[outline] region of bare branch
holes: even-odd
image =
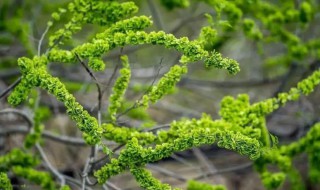
[[[118,120],[120,117],[126,114],[132,110],[137,108],[141,106],[137,103],[140,102],[142,100],[143,96],[147,94],[151,89],[159,75],[161,70],[163,66],[162,65],[163,58],[161,58],[159,64],[160,65],[152,82],[149,86],[147,90],[142,94],[138,100],[136,100],[134,104],[123,112],[117,115],[116,119]]]
[[[20,110],[11,108],[5,108],[7,109],[0,110],[0,114],[15,114],[21,116],[28,124],[28,126],[29,128],[33,126],[33,122],[31,118],[27,114]]]
[[[183,182],[189,181],[188,180],[188,179],[176,173],[162,167],[157,166],[153,164],[147,164],[146,166],[147,168],[152,169],[159,172],[163,174],[174,178]]]
[[[112,183],[107,181],[103,186],[107,186],[106,190],[107,188],[108,190],[108,187],[113,189],[116,190],[120,190],[122,189],[116,186],[116,185]]]
[[[38,56],[42,55],[41,54],[41,46],[45,36],[50,28],[52,26],[48,25],[47,26],[40,39],[38,45]]]
[[[77,180],[74,178],[64,175],[63,176],[66,180],[67,181],[70,183],[71,183],[80,187],[81,187],[81,182]],[[92,190],[92,188],[86,187],[85,186],[85,190]]]
[[[59,134],[55,134],[51,132],[47,131],[43,131],[42,133],[42,137],[51,140],[61,143],[77,146],[88,146],[82,138],[78,138],[74,137],[61,135]],[[25,134],[29,133],[29,129],[23,126],[16,126],[12,128],[4,128],[0,130],[0,136],[4,136],[10,134]]]
[[[48,170],[60,179],[60,185],[61,187],[65,185],[65,180],[64,176],[59,173],[56,168],[52,166],[47,157],[41,146],[37,143],[36,142],[36,147],[40,154],[43,160],[46,164]]]
[[[20,77],[6,89],[2,92],[0,94],[0,100],[4,97],[12,90],[21,82],[21,77]]]
[[[199,164],[203,166],[200,168],[205,168],[209,170],[208,172],[211,173],[216,173],[218,171],[216,167],[211,163],[207,157],[200,149],[201,148],[193,148],[192,150],[197,159],[197,160],[201,163]],[[217,174],[218,175],[219,175],[218,177],[214,179],[215,183],[218,184],[222,184],[223,182],[223,177],[221,175]],[[204,175],[206,175],[205,173]]]
[[[250,162],[251,163],[247,163],[239,165],[233,167],[229,167],[224,169],[220,169],[215,172],[212,173],[208,172],[198,176],[192,179],[196,180],[199,180],[204,178],[205,177],[213,176],[219,174],[231,172],[237,171],[249,168],[254,164]]]

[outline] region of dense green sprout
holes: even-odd
[[[32,168],[18,166],[14,166],[12,169],[13,173],[26,179],[27,179],[32,182],[41,186],[41,188],[48,190],[52,190],[56,189],[55,186],[55,185],[50,175],[46,172],[44,172],[38,171]]]
[[[130,170],[130,171],[133,175],[141,187],[145,189],[150,189],[151,186],[154,189],[169,190],[173,189],[167,184],[163,184],[158,180],[152,176],[150,172],[145,169],[135,166],[133,166]]]
[[[146,95],[144,95],[149,97],[147,98],[142,98],[145,100],[149,100],[153,103],[154,103],[161,99],[163,96],[168,94],[176,85],[180,80],[183,74],[187,73],[187,68],[186,66],[182,66],[176,65],[172,67],[171,67],[169,72],[164,75],[159,81],[157,85],[153,86],[149,93]],[[145,103],[141,103],[143,104],[147,104],[147,102]]]
[[[26,153],[19,149],[12,149],[10,152],[5,155],[1,156],[0,157],[0,171],[8,171],[11,167],[15,166],[32,167],[37,165],[39,161],[37,158],[30,154]]]
[[[123,172],[126,168],[132,165],[137,165],[142,166],[150,162],[154,162],[170,156],[173,152],[177,151],[186,150],[192,147],[196,147],[202,145],[211,144],[215,142],[221,147],[236,151],[241,154],[248,156],[253,160],[259,158],[260,154],[260,143],[256,139],[250,138],[236,131],[219,129],[213,124],[212,128],[204,127],[212,122],[208,117],[204,117],[202,122],[208,122],[208,124],[193,128],[189,131],[182,132],[176,129],[176,136],[174,140],[157,144],[154,148],[150,147],[143,148],[136,137],[127,142],[126,148],[122,150],[118,159],[113,159],[110,164],[105,165],[99,170],[94,173],[100,183],[103,183],[112,176]],[[178,126],[184,127],[193,126],[189,121],[184,121]]]
[[[128,87],[131,75],[130,67],[127,56],[122,56],[121,59],[123,67],[119,72],[120,72],[120,76],[119,77],[116,81],[113,87],[113,92],[110,97],[110,104],[108,110],[112,120],[114,123],[116,120],[116,114],[118,110],[121,106],[125,92]]]
[[[149,144],[155,141],[156,137],[155,135],[150,132],[141,132],[135,129],[131,128],[115,126],[112,124],[104,124],[103,123],[102,128],[107,132],[103,133],[103,137],[109,140],[111,140],[120,143],[126,143],[133,138],[136,138],[140,140],[139,142],[142,144]]]
[[[0,189],[11,190],[14,188],[12,186],[10,180],[6,174],[7,173],[0,172]]]

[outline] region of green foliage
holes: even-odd
[[[38,107],[36,100],[32,99],[34,98],[29,98],[29,105],[31,108],[35,108],[34,110],[33,125],[31,129],[29,134],[26,137],[24,142],[24,146],[27,148],[29,148],[33,147],[36,143],[41,142],[42,138],[41,140],[42,131],[43,131],[45,127],[43,123],[42,123],[44,120],[49,118],[51,114],[50,115],[50,110],[46,107]],[[36,96],[35,98],[39,95],[37,94],[34,95]]]
[[[1,172],[5,172],[9,170],[11,168],[15,166],[30,167],[32,167],[38,164],[39,162],[39,160],[31,154],[28,154],[19,149],[12,149],[10,152],[5,155],[1,156],[0,157],[0,170]]]
[[[25,153],[22,150],[18,149],[12,149],[10,152],[5,155],[0,157],[0,181],[1,181],[0,185],[1,189],[12,189],[11,184],[6,175],[4,172],[12,171],[15,175],[28,179],[28,180],[40,185],[43,189],[55,189],[55,185],[50,175],[46,172],[41,172],[34,169],[32,168],[39,164],[39,161],[34,155]]]
[[[217,31],[214,29],[210,27],[203,27],[201,30],[199,37],[200,44],[202,45],[205,50],[213,50],[217,39]]]
[[[139,184],[142,188],[150,190],[153,189],[170,190],[171,190],[171,187],[167,184],[163,184],[158,180],[152,176],[150,172],[145,169],[139,167],[133,166],[130,170],[130,171],[133,175]]]
[[[63,83],[57,78],[51,76],[46,70],[47,59],[44,56],[40,57],[35,56],[33,60],[26,58],[22,58],[18,60],[18,64],[21,70],[23,77],[22,75],[21,83],[17,86],[7,100],[13,105],[17,105],[26,99],[31,88],[38,86],[46,90],[51,94],[55,96],[59,101],[63,102],[67,109],[67,112],[72,119],[77,122],[77,124],[81,131],[83,131],[87,142],[93,144],[100,142],[101,137],[100,135],[102,132],[101,127],[98,126],[98,122],[94,117],[90,116],[88,112],[84,110],[82,106],[75,100],[74,96],[70,94]]]
[[[264,172],[261,176],[263,185],[269,189],[275,189],[282,185],[283,181],[284,183],[285,177],[286,177],[284,173],[280,172],[278,173],[270,174],[269,172]]]
[[[51,190],[56,189],[52,179],[50,175],[46,172],[44,172],[38,171],[32,168],[25,167],[19,166],[14,166],[12,169],[13,173],[26,179],[34,183],[39,185],[44,189]]]
[[[278,61],[287,66],[294,61],[302,61],[319,57],[320,42],[316,39],[310,39],[305,42],[291,30],[292,25],[304,29],[314,20],[317,10],[315,1],[302,1],[298,7],[292,1],[281,1],[277,4],[260,0],[243,0],[227,1],[201,0],[215,11],[215,16],[207,15],[210,26],[201,27],[199,38],[191,40],[186,37],[178,38],[172,34],[161,31],[144,31],[153,24],[151,18],[146,16],[132,16],[138,12],[138,7],[132,2],[105,1],[101,0],[75,0],[67,4],[66,9],[60,8],[50,14],[51,19],[47,24],[47,30],[59,29],[50,32],[47,49],[44,54],[40,49],[36,57],[28,39],[30,31],[28,24],[19,24],[23,18],[21,14],[7,20],[7,12],[10,2],[5,0],[0,12],[0,30],[15,35],[24,46],[29,55],[18,59],[17,63],[21,73],[21,80],[7,99],[10,104],[16,106],[29,99],[30,108],[35,106],[32,129],[24,142],[25,148],[29,149],[39,142],[44,128],[43,121],[51,115],[44,108],[36,106],[34,101],[39,95],[32,94],[35,88],[39,88],[51,94],[66,107],[67,114],[77,125],[87,144],[102,146],[104,153],[110,156],[111,152],[102,142],[102,138],[125,145],[119,155],[93,173],[101,185],[111,177],[129,170],[143,189],[172,189],[168,184],[163,184],[144,168],[146,164],[166,158],[176,152],[215,143],[222,148],[234,151],[252,160],[266,188],[275,189],[282,185],[287,176],[294,189],[305,189],[301,177],[292,164],[293,157],[306,152],[309,159],[309,177],[313,183],[319,183],[320,175],[320,142],[320,123],[314,125],[304,137],[295,142],[277,147],[275,138],[269,132],[266,125],[266,117],[290,101],[296,101],[303,95],[308,95],[320,84],[320,70],[316,70],[308,77],[286,92],[279,93],[275,97],[251,104],[247,94],[241,94],[236,98],[228,96],[223,98],[219,114],[221,118],[214,120],[207,114],[203,114],[201,118],[195,119],[184,118],[171,122],[169,130],[162,130],[152,133],[119,125],[117,115],[125,103],[125,93],[129,86],[131,75],[129,59],[125,54],[121,56],[122,67],[119,71],[119,76],[113,86],[109,101],[108,113],[112,120],[102,124],[78,103],[73,95],[68,91],[65,83],[50,74],[49,63],[69,63],[78,64],[79,60],[87,60],[88,67],[94,71],[103,71],[105,67],[104,56],[112,50],[132,45],[156,45],[181,53],[180,63],[174,65],[156,82],[149,87],[139,100],[135,102],[131,117],[150,121],[146,112],[150,102],[154,104],[170,93],[181,79],[187,73],[190,62],[203,61],[206,68],[226,69],[230,74],[236,74],[241,70],[237,61],[224,57],[214,48],[232,32],[242,31],[245,36],[263,45],[275,42],[281,43],[285,48],[284,54],[265,60],[273,66],[279,66]],[[49,173],[33,169],[40,161],[20,149],[14,149],[0,157],[0,188],[12,188],[6,174],[10,171],[46,189],[55,189],[56,185]],[[67,44],[87,24],[91,26],[96,25],[100,27],[89,40],[75,44]],[[161,0],[161,4],[170,10],[177,8],[187,8],[191,3],[187,0],[177,0],[173,1]],[[187,188],[191,190],[210,189],[226,189],[221,186],[213,186],[190,180]],[[268,171],[267,164],[275,164],[280,171],[276,173]],[[60,189],[70,189],[67,185]]]
[[[7,173],[0,172],[0,189],[8,190],[12,190],[13,188],[9,179],[7,175],[5,174]]]
[[[176,65],[172,67],[171,67],[169,72],[164,75],[159,81],[157,85],[153,86],[149,93],[143,97],[143,100],[149,100],[153,103],[154,103],[161,99],[162,97],[170,92],[180,80],[182,75],[186,73],[187,73],[187,68],[186,66],[182,66]],[[143,105],[147,105],[148,103],[149,102],[144,102]]]
[[[85,1],[76,1],[69,3],[67,10],[63,11],[57,12],[52,15],[54,20],[59,20],[60,16],[59,14],[65,14],[65,11],[71,15],[69,19],[70,21],[65,24],[63,28],[55,32],[54,35],[50,36],[49,46],[53,47],[57,44],[63,44],[62,39],[71,39],[73,34],[81,30],[83,24],[96,24],[104,26],[109,26],[114,23],[136,12],[137,12],[138,8],[134,4],[133,2],[120,3],[113,1],[110,2],[98,1],[95,2],[87,0]],[[106,15],[102,18],[101,15]]]
[[[126,143],[133,138],[135,138],[139,139],[141,144],[149,144],[153,142],[156,138],[156,136],[149,132],[139,132],[138,130],[131,128],[115,126],[111,124],[103,124],[102,127],[106,132],[102,135],[108,140],[111,140],[120,143]]]
[[[170,10],[176,8],[185,8],[189,6],[189,1],[187,0],[161,0],[161,4],[166,7],[166,8]]]
[[[224,186],[220,185],[212,185],[204,183],[198,182],[193,180],[189,180],[191,181],[188,181],[188,185],[187,190],[226,190],[226,188]]]
[[[255,27],[255,22],[251,19],[244,19],[243,24],[243,30],[245,35],[254,40],[261,40],[263,35],[259,29],[258,30],[256,25]]]
[[[70,190],[72,189],[68,186],[66,185],[62,187],[61,186],[60,190]]]
[[[255,139],[246,136],[237,131],[223,129],[224,123],[220,121],[214,121],[205,114],[201,120],[194,119],[191,121],[187,120],[179,122],[172,123],[170,131],[163,131],[158,134],[159,139],[157,144],[154,148],[141,146],[137,138],[133,138],[126,143],[126,148],[121,151],[118,159],[114,159],[108,164],[104,166],[99,170],[94,173],[97,178],[99,183],[103,183],[112,176],[123,172],[127,167],[131,167],[132,165],[143,166],[148,163],[157,161],[170,156],[173,152],[185,150],[193,147],[197,147],[202,145],[211,144],[215,142],[221,147],[239,152],[240,154],[245,155],[254,160],[259,158],[261,149],[259,141]]]
[[[8,33],[16,38],[18,38],[21,43],[25,48],[27,52],[29,55],[33,55],[35,51],[29,39],[28,35],[32,32],[30,27],[30,23],[24,21],[23,15],[19,14],[16,14],[15,17],[9,18],[7,17],[6,13],[7,11],[5,7],[8,6],[9,8],[10,4],[8,0],[3,3],[8,3],[1,8],[5,9],[0,12],[4,11],[2,16],[0,18],[0,31],[4,31]],[[17,6],[16,11],[20,12],[23,7],[18,7]]]
[[[257,160],[256,165],[257,170],[261,175],[263,182],[265,186],[271,189],[277,188],[282,184],[287,174],[292,184],[292,189],[305,189],[303,184],[301,178],[293,166],[293,158],[298,155],[303,153],[307,153],[309,158],[309,168],[310,166],[309,175],[310,179],[314,182],[318,182],[319,176],[319,167],[315,164],[320,162],[318,152],[319,145],[318,141],[320,137],[320,124],[318,123],[312,127],[305,137],[302,138],[297,141],[290,144],[281,146],[277,149],[272,150],[264,153],[262,157]],[[275,164],[282,172],[273,174],[268,172],[266,169],[267,164]]]
[[[131,75],[130,67],[127,56],[122,56],[121,58],[123,66],[123,67],[120,71],[120,76],[116,81],[113,87],[113,92],[111,96],[109,101],[110,103],[108,110],[110,115],[113,122],[116,120],[116,114],[118,110],[121,106],[126,89],[128,88],[129,82]]]

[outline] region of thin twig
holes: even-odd
[[[6,89],[0,94],[0,100],[4,97],[14,88],[21,82],[21,77],[20,77]]]
[[[51,47],[47,48],[46,52],[44,53],[47,54],[57,45],[61,42],[62,39],[63,41],[64,37],[62,34],[58,39],[54,41],[54,43]],[[64,29],[66,30],[70,30],[69,29],[70,26],[70,28],[76,24],[76,23],[72,21],[70,24],[70,22],[67,24],[65,25],[68,26],[68,28]]]
[[[63,175],[63,176],[66,180],[67,181],[71,182],[71,183],[76,185],[80,187],[82,186],[80,185],[82,185],[80,181],[79,181],[74,178],[70,177],[66,175]],[[85,190],[93,190],[91,188],[87,187],[86,186]]]
[[[75,54],[77,59],[85,69],[90,76],[95,82],[99,91],[101,91],[100,86],[99,87],[100,83],[99,82],[93,73],[81,59],[79,55],[76,53]]]
[[[60,174],[56,168],[52,166],[47,157],[41,146],[40,147],[39,143],[36,143],[35,145],[41,156],[43,160],[46,164],[48,170],[52,173],[58,178],[60,179],[60,185],[62,188],[65,184],[65,180],[64,177]],[[38,88],[37,91],[35,103],[33,109],[33,113],[35,114],[39,107],[41,96],[41,92]],[[30,134],[34,132],[35,122],[34,123],[35,117],[34,115],[33,120],[33,126],[31,127],[29,132]]]
[[[86,186],[86,178],[88,177],[88,173],[89,167],[90,159],[87,159],[85,166],[81,175],[82,177],[82,188],[80,189],[85,190]]]
[[[195,147],[196,148],[192,148],[192,150],[197,159],[200,163],[203,166],[200,168],[205,168],[209,170],[208,172],[210,173],[214,173],[218,171],[216,167],[211,163],[207,157],[200,149]],[[215,184],[219,184],[223,183],[223,177],[220,175],[214,179]],[[205,173],[204,175],[206,175]]]
[[[188,179],[180,175],[179,175],[176,173],[162,167],[157,166],[153,164],[147,164],[146,167],[152,169],[161,173],[168,176],[172,177],[181,181],[184,182],[188,181]]]
[[[209,173],[202,174],[192,179],[197,180],[199,180],[204,178],[205,177],[213,176],[215,175],[224,173],[237,171],[249,168],[254,164],[250,162],[251,163],[247,163],[243,164],[233,167],[229,167],[224,169],[220,169],[213,173],[207,172]]]
[[[45,36],[50,28],[52,26],[48,25],[47,26],[40,39],[38,45],[38,56],[42,55],[41,54],[41,46]]]
[[[202,166],[202,167],[206,168],[211,172],[213,173],[217,171],[217,170],[203,153],[199,148],[195,147],[196,148],[192,148],[192,151],[195,156]]]
[[[88,176],[88,173],[92,170],[93,166],[92,164],[95,162],[95,158],[97,154],[98,149],[98,145],[93,145],[95,146],[92,146],[90,155],[87,161],[82,175],[83,177],[82,189],[84,190],[87,182],[89,185],[93,185],[97,183],[95,182],[91,182]],[[81,59],[77,53],[75,53],[76,56],[78,60],[85,69],[92,79],[94,80],[97,87],[98,93],[98,122],[99,128],[101,125],[101,108],[103,92],[102,93],[101,87],[99,82],[93,73],[86,65]]]
[[[47,140],[52,140],[56,142],[72,145],[77,146],[88,146],[85,141],[81,138],[72,137],[70,136],[66,136],[58,134],[55,134],[49,131],[43,131],[42,133],[42,137],[45,138],[49,139]],[[24,126],[17,126],[13,127],[0,129],[0,136],[4,136],[10,134],[25,134],[29,133],[29,128],[27,128]]]
[[[144,131],[156,133],[156,131],[160,130],[161,129],[170,128],[170,124],[165,124],[157,126],[156,126],[152,128],[148,129],[144,129]]]
[[[30,116],[20,110],[11,108],[5,108],[7,109],[0,110],[0,114],[12,114],[10,113],[15,114],[21,116],[28,124],[28,126],[29,128],[33,126],[33,122],[32,119],[29,117]]]
[[[61,187],[65,185],[65,180],[64,176],[59,173],[61,172],[58,172],[56,168],[52,166],[47,157],[41,146],[37,143],[36,142],[36,147],[45,163],[46,163],[46,165],[49,170],[50,171],[56,176],[60,179],[60,185]]]
[[[14,88],[21,82],[21,75],[15,82],[8,87],[5,91],[0,94],[0,100],[8,93]],[[48,25],[47,27],[43,34],[42,35],[38,45],[38,54],[40,57],[41,45],[43,40],[50,27]],[[48,54],[51,49],[60,42],[63,38],[59,38],[54,44],[52,48],[48,48],[45,53],[46,54]]]
[[[176,35],[175,34],[189,22],[195,22],[199,20],[201,18],[206,18],[203,15],[205,14],[203,13],[200,14],[194,17],[187,18],[179,23],[177,26],[173,27],[168,33],[172,34]],[[139,46],[130,47],[126,48],[126,51],[122,52],[126,54],[130,54],[134,53],[139,50],[145,49],[151,47],[147,45],[143,45],[138,47]],[[112,59],[118,57],[118,53],[114,53],[112,51],[107,57],[108,59]]]
[[[98,160],[97,160],[92,164],[97,165],[99,163],[100,163],[107,160],[107,158],[110,158],[108,157],[110,156],[106,155],[104,156]],[[115,152],[120,149],[124,146],[125,146],[125,144],[121,144],[119,145],[113,149],[112,150],[113,153],[116,154]]]
[[[151,89],[159,75],[161,70],[163,66],[162,65],[163,58],[161,58],[159,64],[160,65],[154,78],[151,84],[150,84],[148,88],[140,97],[133,105],[121,113],[116,116],[116,120],[117,120],[121,119],[119,118],[126,114],[132,110],[137,108],[141,106],[138,103],[142,100],[143,96],[150,92]]]
[[[120,54],[118,56],[118,65],[117,63],[113,71],[111,76],[108,81],[105,89],[103,89],[103,92],[105,92],[105,90],[108,97],[110,93],[110,88],[111,84],[113,81],[116,75],[116,73],[121,63],[121,57],[123,54],[123,48],[120,49]]]
[[[170,157],[179,162],[188,166],[188,167],[192,167],[195,165],[189,162],[185,159],[179,156],[174,153],[170,156]]]
[[[108,187],[113,189],[116,190],[120,190],[122,189],[116,186],[116,185],[112,183],[107,181],[103,186],[107,186],[107,190],[108,188]]]

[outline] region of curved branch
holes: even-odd
[[[5,96],[19,84],[21,80],[21,77],[20,77],[6,89],[2,92],[0,94],[0,100]]]

